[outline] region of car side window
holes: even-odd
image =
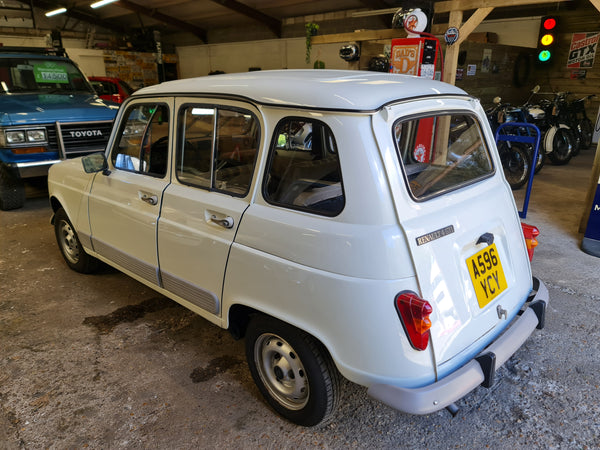
[[[345,199],[338,153],[333,133],[327,125],[319,121],[303,118],[285,118],[278,123],[274,134],[263,191],[266,200],[271,203],[292,208],[330,216],[335,216],[341,212],[345,204]]]
[[[111,157],[113,165],[118,169],[146,174],[157,177],[164,177],[167,172],[169,132],[169,108],[165,104],[145,103],[131,106],[125,113],[117,139],[117,145],[113,149]]]
[[[237,196],[245,196],[249,191],[260,139],[260,129],[258,121],[252,113],[239,109],[219,107],[207,107],[200,105],[185,105],[180,112],[180,142],[178,146],[176,173],[177,177],[182,183],[213,190],[225,192]]]

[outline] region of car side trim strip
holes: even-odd
[[[160,275],[163,283],[163,287],[167,290],[203,309],[213,314],[217,315],[220,310],[220,304],[219,300],[215,294],[166,272],[162,271],[161,270]]]

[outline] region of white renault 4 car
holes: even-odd
[[[371,396],[402,411],[422,415],[447,407],[480,385],[491,386],[496,369],[515,353],[535,328],[542,328],[549,291],[531,275],[530,259],[537,231],[520,223],[509,184],[505,181],[491,131],[478,101],[452,85],[399,75],[354,71],[287,71],[225,75],[169,82],[137,91],[120,108],[106,152],[61,162],[50,169],[49,188],[57,243],[69,267],[87,274],[103,261],[246,340],[246,356],[252,375],[267,402],[285,418],[307,427],[331,418],[339,398],[340,376],[367,387]]]

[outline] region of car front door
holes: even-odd
[[[221,300],[225,270],[230,249],[243,214],[251,200],[252,186],[256,183],[255,164],[261,143],[261,130],[258,111],[249,105],[222,101],[216,107],[214,102],[200,102],[196,99],[178,99],[176,105],[178,128],[172,182],[164,192],[161,215],[158,227],[158,249],[160,260],[160,277],[165,289],[176,295],[179,301],[184,300],[186,306],[216,323],[221,312]]]
[[[163,193],[170,182],[169,170],[170,164],[169,152],[172,134],[171,125],[172,99],[142,99],[128,104],[121,116],[118,132],[113,140],[109,158],[109,171],[97,174],[93,183],[89,200],[89,216],[94,250],[134,277],[139,277],[159,286],[157,245],[156,234]]]

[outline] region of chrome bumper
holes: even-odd
[[[533,289],[519,317],[515,319],[503,333],[477,356],[459,369],[442,379],[432,384],[419,388],[403,388],[390,385],[376,384],[369,387],[368,394],[372,397],[398,410],[412,414],[428,414],[450,406],[480,385],[487,387],[492,385],[496,369],[504,364],[523,344],[536,328],[540,329],[544,327],[545,310],[549,300],[548,290],[542,282],[534,277],[533,282]]]
[[[46,176],[48,173],[49,167],[61,161],[60,159],[55,160],[49,160],[17,163],[13,166],[17,168],[20,178],[27,178],[41,176]]]

